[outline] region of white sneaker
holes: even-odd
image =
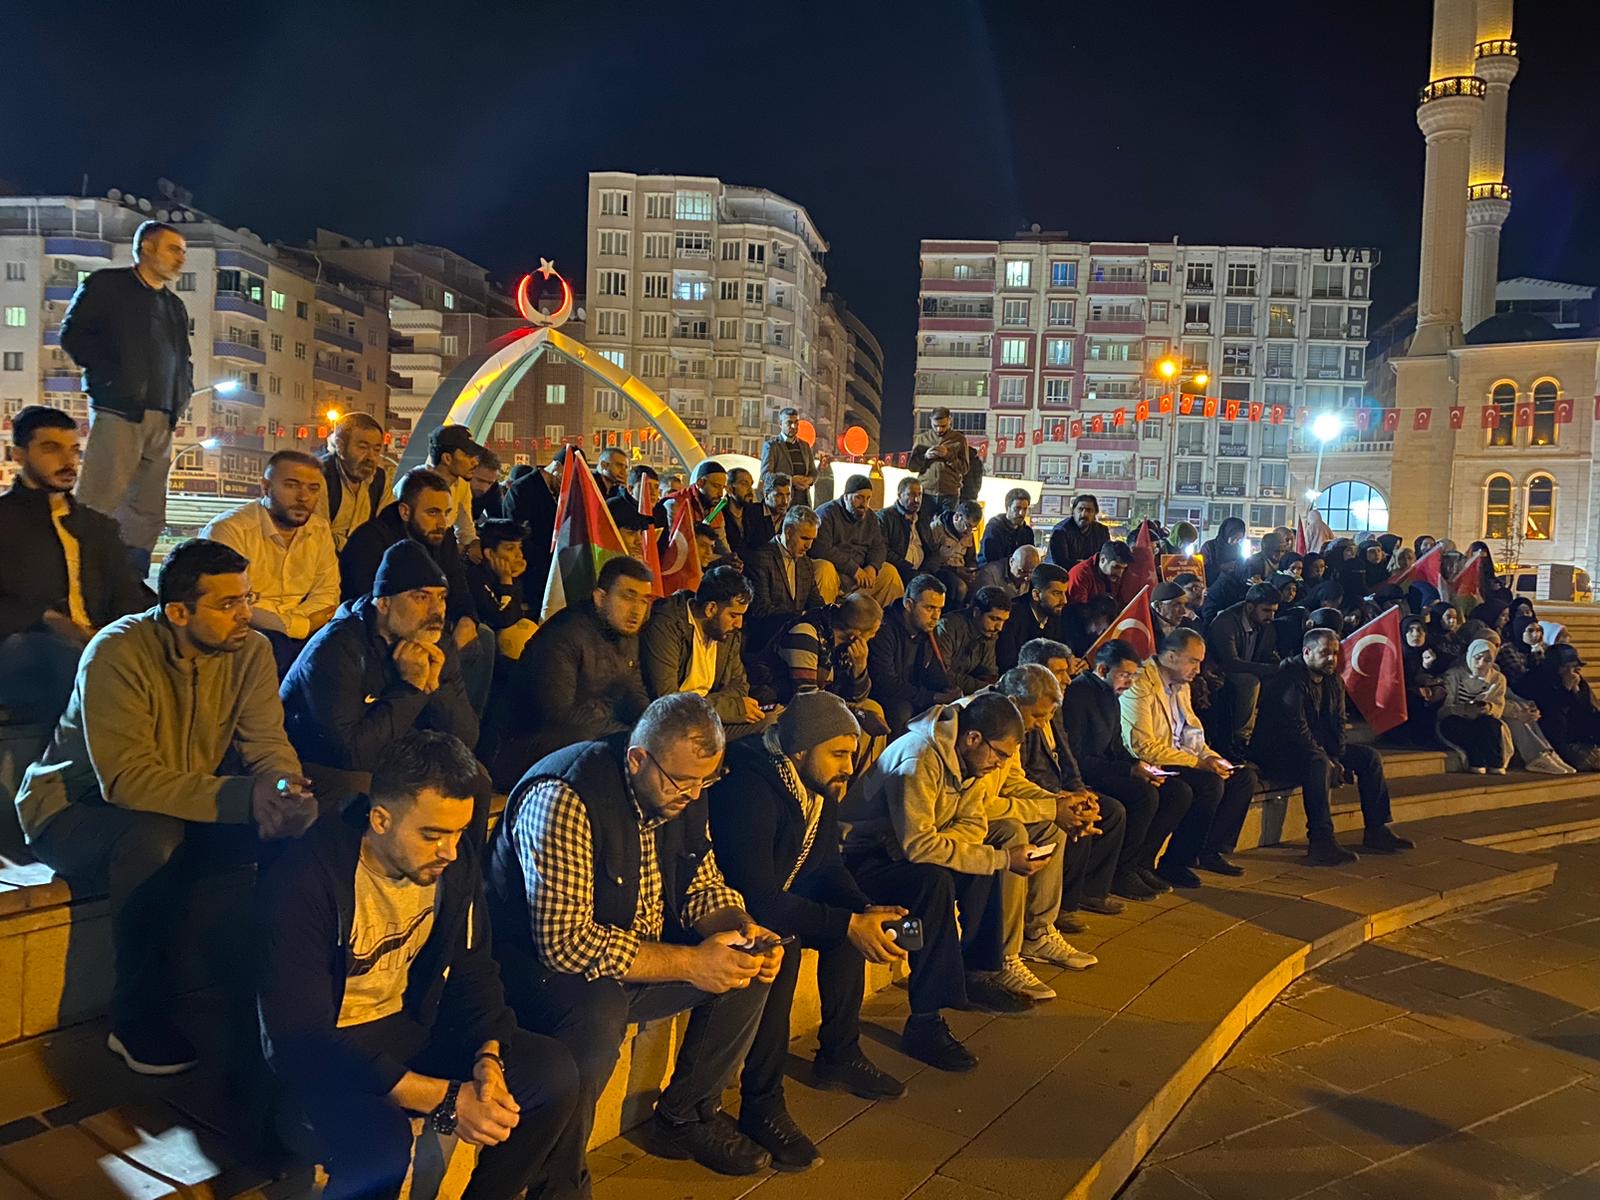
[[[993,982],[1011,994],[1035,1001],[1047,1001],[1056,998],[1057,994],[1054,989],[1040,981],[1018,956],[1007,956],[1002,967],[993,977]]]
[[[1094,955],[1077,949],[1066,940],[1056,928],[1048,927],[1043,935],[1035,939],[1025,939],[1022,948],[1022,958],[1044,962],[1074,970],[1084,970],[1097,964],[1099,959]]]
[[[1573,770],[1557,755],[1552,752],[1548,752],[1526,764],[1526,768],[1529,772],[1553,775],[1566,775]]]

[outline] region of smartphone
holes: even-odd
[[[1039,861],[1049,859],[1056,852],[1056,843],[1051,843],[1044,845],[1031,847],[1026,854],[1026,858],[1030,861]]]
[[[1177,772],[1154,766],[1147,766],[1148,773],[1152,775],[1165,778],[1174,776]]]
[[[894,918],[884,922],[884,928],[902,949],[909,951],[920,951],[924,944],[923,930],[920,919],[913,915],[900,918]]]
[[[753,956],[762,956],[779,946],[787,946],[797,941],[797,935],[793,934],[781,937],[770,937],[758,939],[749,946],[735,946],[736,949]]]
[[[1237,769],[1235,764],[1220,756],[1214,756],[1216,761],[1226,770],[1232,771]]]

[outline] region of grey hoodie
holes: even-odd
[[[964,779],[956,745],[960,707],[949,705],[933,707],[912,722],[905,734],[893,741],[847,794],[838,815],[847,828],[844,841],[846,855],[880,847],[893,859],[933,864],[966,874],[991,874],[1009,867],[1008,851],[983,843],[988,831],[988,814],[1004,774],[1000,769],[978,778]]]

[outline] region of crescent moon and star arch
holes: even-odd
[[[533,365],[549,350],[559,351],[596,380],[618,391],[661,435],[672,455],[689,471],[707,456],[694,434],[665,400],[645,383],[560,329],[575,312],[573,289],[550,259],[541,258],[539,268],[524,275],[512,291],[516,307],[527,325],[497,337],[466,358],[443,378],[414,424],[399,464],[400,472],[425,464],[429,434],[442,424],[466,425],[477,442],[486,441],[502,408]],[[549,313],[539,307],[535,295],[554,285],[558,299]]]

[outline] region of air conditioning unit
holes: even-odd
[[[1252,374],[1251,368],[1247,366],[1235,366],[1232,372],[1234,376],[1248,376]]]
[[[1272,366],[1265,367],[1265,373],[1268,378],[1280,378],[1283,374],[1283,368]]]

